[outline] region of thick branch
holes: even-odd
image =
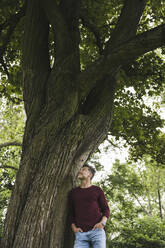
[[[12,142],[8,142],[2,143],[0,145],[0,149],[4,147],[13,146],[22,146],[22,143],[21,143],[17,141],[10,141]]]
[[[113,62],[115,62],[115,61],[121,65],[127,64],[131,62],[138,57],[144,54],[162,46],[165,45],[165,36],[164,38],[165,32],[165,24],[162,24],[155,28],[149,30],[145,32],[134,37],[128,41],[122,44],[117,48],[115,48],[110,52],[112,52],[109,56],[108,61],[110,62],[112,58]]]
[[[80,60],[79,45],[80,41],[79,24],[80,8],[81,4],[81,0],[62,0],[59,6],[64,19],[67,24],[68,29],[69,33],[69,36],[71,40],[70,46],[68,52],[65,54],[67,55],[69,51],[69,54],[73,57],[72,62],[72,68],[68,68],[75,74],[80,72]]]
[[[104,77],[107,73],[115,76],[117,69],[123,65],[130,63],[138,57],[148,52],[165,45],[165,40],[164,36],[165,32],[165,23],[157,27],[136,36],[131,39],[127,42],[124,43],[119,46],[114,48],[109,55],[105,56],[101,56],[100,59],[95,62],[86,70],[80,74],[78,79],[80,92],[79,99],[81,100],[85,98],[89,94],[90,90],[94,87],[97,81]]]
[[[67,25],[68,24],[66,24],[59,7],[57,4],[57,2],[53,0],[46,0],[48,1],[42,0],[42,5],[45,12],[49,21],[49,22],[54,28],[58,32],[62,35],[66,36],[68,34]],[[62,39],[62,36],[61,37]],[[62,40],[61,41],[62,43]]]
[[[72,38],[72,42],[74,39],[74,42],[79,43],[80,39],[79,32],[79,21],[80,11],[81,1],[79,0],[63,0],[65,1],[61,1],[60,6],[61,11],[66,22],[69,30],[70,35]]]
[[[71,40],[67,23],[63,15],[62,16],[62,12],[56,2],[57,1],[51,0],[47,0],[49,1],[43,0],[42,1],[42,5],[46,14],[47,18],[53,29],[55,36],[56,57],[56,59],[65,57],[68,53],[70,49],[72,41]]]
[[[117,24],[113,33],[106,45],[105,52],[110,52],[111,48],[115,46],[117,46],[122,43],[134,36],[135,36],[137,30],[138,24],[145,7],[146,3],[146,1],[144,0],[133,0],[135,1],[129,0],[125,0],[124,3],[123,10],[122,8],[121,14],[118,20]]]
[[[25,107],[27,115],[33,112],[33,117],[37,115],[43,106],[45,102],[45,85],[47,81],[50,71],[49,51],[48,47],[49,25],[47,19],[39,1],[40,0],[36,0],[32,1],[28,1],[27,7],[25,27],[24,43],[23,48],[23,73],[24,95]]]
[[[48,20],[52,24],[55,36],[55,63],[50,76],[47,87],[47,102],[49,102],[49,109],[56,109],[56,119],[58,115],[61,122],[61,113],[63,116],[65,111],[67,118],[72,114],[77,106],[77,87],[74,83],[77,76],[80,72],[80,67],[79,44],[79,24],[80,0],[69,0],[61,1],[58,7],[54,0],[48,0],[49,5],[45,1],[44,7]],[[63,101],[63,106],[65,101],[70,103],[66,105],[65,110],[63,108],[61,104]]]
[[[61,1],[59,6],[63,15],[63,16],[67,22],[68,28],[69,26],[70,31],[72,31],[76,28],[77,30],[78,26],[77,26],[79,19],[80,13],[80,9],[81,1],[79,0],[61,0]]]
[[[87,91],[88,98],[84,101],[88,102],[85,105],[89,108],[89,103],[94,106],[98,106],[98,103],[102,103],[106,105],[101,98],[100,85],[99,81],[101,82],[101,86],[105,88],[109,93],[109,98],[108,96],[109,101],[109,105],[112,106],[113,94],[110,93],[114,92],[114,87],[116,82],[115,77],[118,70],[121,66],[120,60],[120,56],[117,57],[117,64],[114,58],[113,52],[112,52],[114,48],[118,47],[134,36],[136,32],[139,21],[144,9],[145,4],[145,0],[137,0],[133,1],[129,0],[125,0],[124,6],[117,24],[113,34],[108,43],[104,52],[105,56],[101,60],[96,63],[95,72],[95,76],[89,77],[88,72],[88,80],[95,84],[94,88],[91,91],[89,95]],[[114,80],[108,80],[110,76]],[[82,85],[87,85],[84,81]],[[108,60],[106,56],[108,52]],[[82,89],[79,91],[83,92]],[[95,95],[97,94],[97,98]],[[112,111],[112,109],[108,111]]]
[[[80,41],[79,24],[80,7],[81,1],[79,0],[62,0],[59,5],[60,10],[64,20],[67,26],[67,28],[69,35],[68,37],[65,37],[65,42],[68,42],[64,44],[63,51],[60,51],[59,48],[58,43],[56,49],[56,55],[58,52],[58,57],[63,59],[64,58],[65,59],[68,55],[72,57],[72,68],[71,66],[68,68],[71,73],[75,74],[80,72],[80,62],[79,45]]]

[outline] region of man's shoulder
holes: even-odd
[[[94,190],[99,191],[104,191],[101,189],[102,188],[96,185],[92,185]]]

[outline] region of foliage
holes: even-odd
[[[132,227],[129,227],[125,226],[121,231],[120,235],[109,242],[109,248],[145,248],[163,248],[165,244],[165,222],[161,222],[159,218],[153,217],[146,217],[142,219],[135,219]]]
[[[125,248],[134,248],[138,247],[153,248],[164,247],[165,243],[165,235],[164,231],[165,223],[160,222],[157,218],[153,218],[149,217],[150,218],[145,218],[141,220],[135,220],[135,222],[132,228],[126,227],[123,229],[119,237],[117,237],[111,242],[109,247],[113,247],[120,248],[120,247]]]
[[[0,148],[0,237],[2,232],[3,226],[3,222],[6,210],[12,189],[14,185],[17,170],[18,170],[19,166],[21,151],[21,146],[5,146],[6,142],[12,141],[16,141],[20,143],[22,142],[22,138],[24,129],[24,122],[23,105],[13,105],[12,103],[8,102],[3,98],[1,101],[0,124],[0,141],[1,139]]]
[[[3,97],[0,101],[1,108],[0,111],[0,131],[1,129],[0,135],[1,143],[4,142],[8,141],[17,140],[21,142],[22,140],[23,133],[24,129],[25,115],[23,108],[23,104],[13,104],[13,103],[8,101],[4,98]]]
[[[164,141],[164,137],[160,130],[164,125],[164,120],[160,117],[159,112],[161,105],[161,100],[157,96],[163,95],[165,82],[164,80],[165,64],[163,57],[159,56],[157,52],[152,52],[146,55],[145,55],[139,59],[129,67],[125,68],[120,73],[118,78],[119,84],[118,89],[116,93],[116,97],[114,107],[114,116],[112,126],[110,132],[111,135],[116,137],[116,139],[123,138],[130,147],[132,158],[136,160],[142,158],[145,153],[150,154],[157,163],[163,162],[163,158],[160,157],[164,155],[163,154],[163,148],[160,156],[160,152],[157,150],[160,144]],[[148,104],[146,102],[150,100],[152,103]]]
[[[162,247],[165,243],[165,223],[164,219],[165,215],[165,208],[163,200],[165,196],[164,194],[165,186],[164,178],[165,174],[165,168],[156,167],[156,165],[149,156],[146,156],[145,161],[135,164],[130,163],[122,164],[118,160],[113,164],[112,171],[105,179],[101,180],[100,186],[104,189],[107,198],[110,203],[111,217],[107,225],[107,232],[109,236],[109,247],[135,248],[138,247],[154,247],[152,248]]]

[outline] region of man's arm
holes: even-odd
[[[98,228],[104,228],[104,227],[106,224],[108,218],[110,214],[110,212],[108,204],[105,197],[104,193],[100,188],[100,194],[98,200],[99,205],[102,212],[103,216],[100,222],[96,224],[93,228],[93,230],[97,229]]]
[[[102,225],[105,226],[108,218],[105,216],[103,216],[100,222],[101,222]]]
[[[98,200],[99,205],[102,213],[103,217],[106,217],[108,219],[110,214],[110,210],[106,199],[104,193],[102,189],[100,187],[100,194]]]

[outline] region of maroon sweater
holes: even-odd
[[[87,188],[83,188],[79,187],[72,189],[69,195],[70,218],[70,224],[74,223],[76,226],[81,228],[84,232],[91,230],[95,224],[101,221],[103,215],[104,216],[109,217],[109,209],[104,193],[101,188],[93,185]]]

